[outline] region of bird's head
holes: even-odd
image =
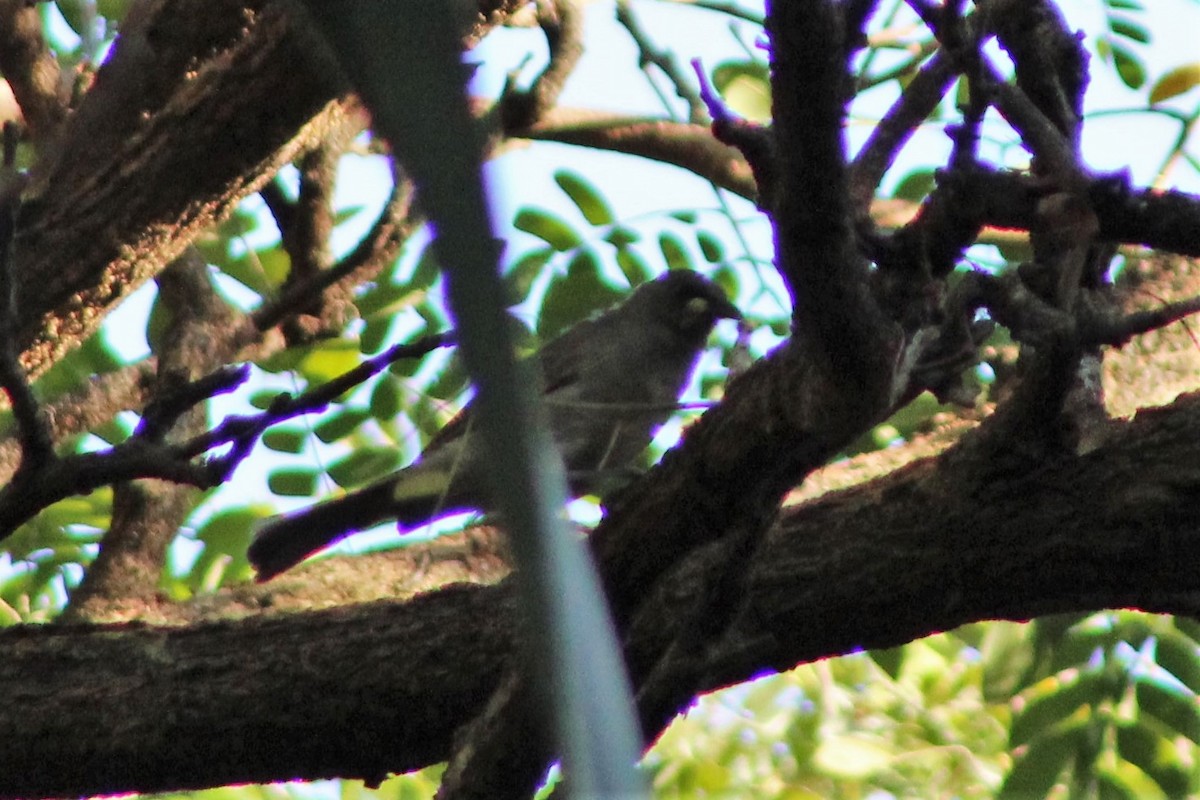
[[[690,270],[673,270],[639,287],[629,302],[644,306],[656,319],[665,323],[689,340],[704,340],[719,319],[742,319],[742,314],[729,300],[720,287],[700,274]]]

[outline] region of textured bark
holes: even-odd
[[[973,434],[939,459],[918,462],[882,479],[788,510],[780,524],[743,563],[733,562],[722,540],[700,548],[645,592],[625,633],[635,680],[642,688],[642,721],[652,735],[700,692],[807,661],[866,648],[890,646],[972,621],[1115,607],[1188,614],[1200,613],[1200,514],[1193,500],[1200,487],[1200,396],[1111,425],[1103,445],[1086,455],[1028,464],[1017,453],[1001,460],[982,460]],[[0,797],[40,797],[219,785],[236,781],[343,776],[377,778],[447,758],[454,730],[481,708],[514,649],[512,590],[505,583],[495,587],[452,587],[407,601],[187,627],[17,628],[0,633],[0,681],[7,702],[0,708]],[[723,595],[727,604],[716,621],[694,613],[711,607],[708,591],[731,571],[746,577]],[[653,542],[657,524],[628,518],[639,536]]]
[[[5,631],[0,679],[6,699],[0,718],[7,742],[0,750],[0,793],[8,797],[56,797],[124,792],[131,788],[198,788],[235,782],[349,776],[378,781],[389,770],[408,771],[445,757],[455,725],[482,704],[499,678],[511,647],[511,608],[505,595],[476,587],[451,588],[408,604],[384,603],[312,613],[170,629],[137,626],[25,628]],[[465,618],[487,623],[477,627],[458,624]]]
[[[128,25],[80,106],[34,172],[34,183],[23,200],[16,245],[21,316],[18,326],[24,365],[36,376],[85,338],[115,305],[177,257],[196,235],[227,215],[237,203],[332,126],[346,123],[346,110],[333,101],[340,84],[337,75],[321,71],[304,32],[290,22],[283,2],[184,1],[148,3]]]

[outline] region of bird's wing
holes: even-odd
[[[575,383],[581,370],[581,355],[587,352],[586,344],[599,332],[598,320],[586,320],[578,323],[550,342],[530,358],[530,363],[540,371],[538,377],[542,382],[542,393],[546,396]],[[468,403],[462,410],[448,421],[430,440],[423,451],[425,457],[463,436],[470,427],[472,403]]]
[[[598,335],[602,333],[602,318],[581,321],[542,347],[533,358],[540,371],[541,386],[543,395],[549,395],[577,381],[586,361],[589,343]]]
[[[423,457],[442,448],[446,445],[462,437],[470,427],[470,419],[471,403],[468,403],[443,426],[431,438],[422,452]]]

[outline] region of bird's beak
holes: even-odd
[[[742,319],[742,313],[718,291],[710,295],[694,297],[687,302],[687,312],[692,318],[699,319],[709,315],[714,319]]]
[[[709,304],[709,311],[718,319],[730,319],[741,320],[743,316],[739,309],[723,296],[714,297]]]

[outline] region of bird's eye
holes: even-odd
[[[709,312],[710,308],[710,303],[706,298],[700,297],[694,297],[688,301],[685,306],[688,317],[699,317]]]

